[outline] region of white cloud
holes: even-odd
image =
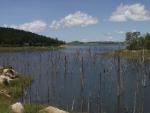
[[[113,40],[113,36],[109,36],[107,40],[108,41],[112,41]]]
[[[131,32],[137,32],[137,30],[136,29],[132,29]]]
[[[120,34],[120,35],[125,34],[125,31],[115,31],[115,33]]]
[[[81,39],[81,42],[89,42],[89,39],[85,38]]]
[[[31,22],[22,24],[20,25],[13,25],[9,26],[9,27],[17,29],[19,29],[32,32],[38,33],[43,31],[43,29],[44,31],[47,25],[45,22],[38,20]],[[5,26],[7,26],[6,24]]]
[[[117,6],[116,12],[115,10],[110,18],[110,21],[123,22],[128,21],[126,20],[139,21],[145,21],[150,20],[150,16],[149,11],[145,9],[145,6],[139,3],[135,3],[137,4],[127,5],[125,5],[121,4],[118,8]]]
[[[110,32],[108,32],[103,34],[106,36],[110,36],[114,33]]]
[[[57,21],[56,20],[51,23],[50,28],[56,30],[57,30],[61,28],[71,28],[69,27],[79,26],[84,27],[90,25],[96,24],[98,23],[98,19],[87,14],[79,11],[73,14],[70,14],[61,19]]]

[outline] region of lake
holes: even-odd
[[[51,51],[17,52],[4,52],[0,53],[0,65],[10,65],[14,67],[18,72],[34,78],[34,79],[30,87],[29,86],[26,90],[18,100],[24,102],[46,104],[51,105],[70,111],[86,112],[93,113],[138,113],[136,112],[145,113],[149,113],[150,111],[149,104],[150,106],[150,61],[146,60],[132,60],[116,57],[108,57],[97,54],[103,52],[113,51],[124,48],[123,46],[115,45],[100,45],[98,46],[79,46],[62,49]]]

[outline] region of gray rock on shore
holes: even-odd
[[[64,111],[54,107],[50,106],[40,111],[40,113],[70,113],[65,111]]]
[[[1,69],[0,78],[0,84],[8,83],[9,85],[10,81],[11,81],[15,79],[16,77],[17,79],[17,72],[12,68],[3,68],[5,69],[1,68],[0,71]]]
[[[8,77],[12,79],[14,79],[18,76],[17,75],[16,71],[12,68],[7,68],[3,69],[2,75]]]
[[[10,106],[10,109],[12,113],[25,113],[25,111],[23,105],[19,102],[16,103]]]

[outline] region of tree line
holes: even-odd
[[[148,50],[150,49],[150,34],[148,33],[147,33],[143,35],[142,36],[140,32],[127,32],[126,35],[126,40],[125,41],[127,45],[127,49],[132,50],[149,49]]]
[[[66,43],[63,41],[61,41],[56,38],[55,39],[50,37],[45,36],[36,34],[31,32],[28,32],[23,30],[19,30],[11,28],[8,28],[0,27],[0,46],[5,47],[14,47],[29,46],[56,46]]]

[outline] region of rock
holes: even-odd
[[[13,79],[9,77],[4,75],[0,75],[0,84],[6,85],[10,85],[12,82],[17,80],[17,78],[15,79]]]
[[[25,113],[24,110],[25,112],[23,105],[20,103],[18,102],[10,106],[10,108],[11,112],[16,113]]]
[[[11,80],[9,77],[2,75],[0,75],[0,84],[9,84],[9,83]]]
[[[54,107],[50,106],[40,111],[40,113],[70,113],[65,111],[64,111]]]
[[[0,78],[0,84],[3,84],[5,80],[1,75]]]
[[[11,67],[7,68],[0,68],[0,84],[2,84],[6,85],[10,84],[11,81],[16,80],[17,76],[17,72]]]
[[[2,75],[4,75],[12,79],[16,78],[17,76],[15,70],[11,68],[10,69],[8,68],[4,69],[3,70]]]

